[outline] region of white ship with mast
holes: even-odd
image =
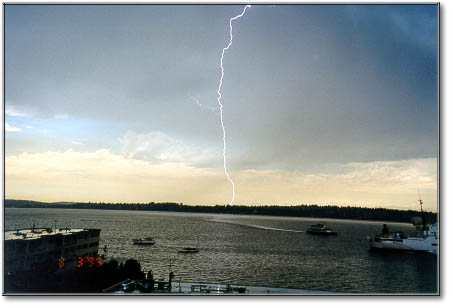
[[[393,234],[382,234],[377,236],[372,234],[367,237],[371,250],[378,250],[404,251],[415,252],[425,252],[434,254],[438,254],[438,227],[437,223],[431,225],[427,225],[426,220],[426,216],[422,206],[424,202],[419,198],[421,213],[421,220],[417,217],[412,220],[413,226],[414,224],[417,233],[413,236],[407,236],[401,232],[397,232]]]

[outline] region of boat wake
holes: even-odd
[[[263,226],[258,225],[244,224],[242,225],[246,226],[261,229],[267,230],[278,231],[288,232],[292,232],[301,233],[306,231],[298,230],[293,230],[287,229],[275,228]]]
[[[217,222],[233,224],[248,227],[259,229],[275,231],[288,232],[302,233],[306,231],[301,230],[297,230],[285,229],[271,227],[258,225],[254,224],[250,224],[237,222],[221,220],[212,220],[216,222]]]

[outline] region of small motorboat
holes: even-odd
[[[325,223],[316,223],[318,224],[311,225],[306,231],[307,233],[319,235],[337,235],[337,232],[332,230],[331,228],[327,227]]]
[[[178,249],[178,253],[196,253],[200,251],[197,248],[193,247],[185,247],[183,248],[179,250]]]
[[[133,239],[133,244],[138,245],[154,245],[155,243],[154,239],[150,237],[145,237],[147,238]]]

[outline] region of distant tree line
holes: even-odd
[[[371,220],[383,221],[410,222],[413,217],[420,216],[420,212],[413,210],[401,210],[381,208],[375,208],[329,205],[325,206],[311,205],[280,206],[274,205],[249,206],[243,205],[218,205],[214,206],[198,205],[185,205],[181,203],[157,203],[153,202],[147,203],[107,203],[101,202],[97,203],[87,202],[64,202],[48,203],[26,200],[18,200],[6,199],[4,203],[5,208],[50,208],[73,209],[90,209],[123,210],[158,211],[185,212],[231,214],[261,215],[280,216],[346,219]],[[426,212],[427,223],[433,223],[437,221],[437,213],[430,212]]]

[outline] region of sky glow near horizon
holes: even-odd
[[[229,39],[229,19],[243,9],[243,5],[5,5],[5,197],[43,201],[180,202],[187,204],[227,204],[231,197],[231,186],[223,174],[222,133],[216,109],[220,54]],[[437,182],[438,18],[436,5],[253,5],[247,16],[234,23],[234,42],[224,59],[225,76],[223,81],[222,100],[228,147],[228,170],[236,184],[235,204],[328,204],[417,209],[418,188],[427,210],[437,211]]]

